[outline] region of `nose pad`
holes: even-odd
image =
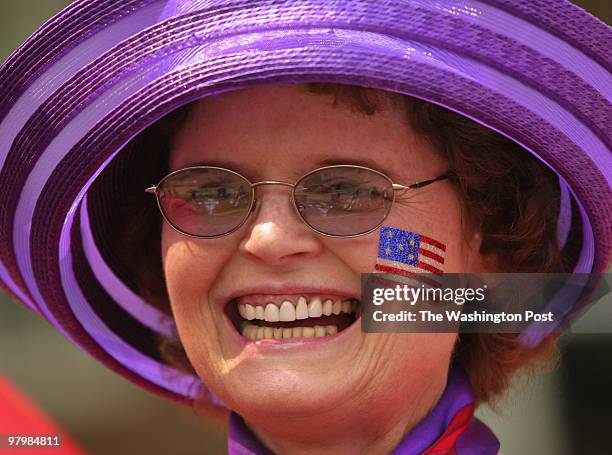
[[[295,216],[298,221],[307,225],[302,217],[303,207],[298,206],[293,197],[289,195],[288,202]],[[258,215],[258,210],[261,206],[260,199],[254,196],[253,202],[253,206],[249,216],[256,218]]]
[[[253,203],[253,204],[248,216],[249,219],[253,219],[257,217],[258,213],[258,210],[260,206],[259,199],[258,199],[255,197],[254,196]]]
[[[252,215],[256,215],[258,209],[260,205],[259,200],[256,196],[255,198],[254,196],[253,205],[251,212]],[[298,211],[299,212],[300,212],[300,208],[298,206],[295,202],[293,197],[291,195],[288,199],[289,204],[293,207],[293,209]]]
[[[293,209],[297,212],[300,217],[303,210],[303,206],[298,205],[298,204],[292,196],[289,197],[289,202]]]

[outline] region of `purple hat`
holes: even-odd
[[[573,226],[579,225],[581,250],[574,271],[601,272],[609,267],[612,244],[612,121],[612,32],[605,24],[565,0],[413,0],[391,1],[369,0],[123,0],[78,0],[45,24],[4,63],[0,73],[0,283],[12,296],[46,318],[67,337],[122,375],[160,394],[189,402],[198,391],[199,379],[166,365],[155,348],[159,338],[175,334],[174,322],[139,295],[109,251],[104,220],[110,205],[105,202],[119,187],[116,178],[104,178],[104,170],[119,159],[133,137],[159,119],[179,107],[203,97],[259,84],[278,83],[334,82],[370,87],[411,95],[451,109],[512,139],[545,163],[558,175],[562,197],[558,233],[562,244]]]

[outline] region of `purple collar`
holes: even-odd
[[[404,438],[392,453],[392,455],[413,455],[422,454],[435,443],[439,444],[446,436],[451,437],[447,431],[452,424],[453,420],[460,412],[473,410],[474,396],[464,371],[458,366],[454,366],[450,372],[446,389],[437,404],[423,420],[408,434]],[[436,453],[442,455],[498,455],[500,444],[489,428],[476,418],[472,417],[469,424],[453,442],[451,449]],[[228,437],[228,455],[274,455],[255,436],[246,425],[243,419],[237,414],[231,411],[230,415]]]

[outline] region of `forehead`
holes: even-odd
[[[334,95],[310,93],[304,85],[269,85],[240,90],[206,98],[195,105],[188,119],[176,136],[170,159],[171,170],[199,164],[219,165],[238,171],[252,180],[296,178],[320,165],[347,163],[368,165],[395,178],[405,173],[395,171],[427,162],[430,154],[422,140],[409,128],[405,111],[389,97],[381,96],[377,99],[378,111],[372,115],[367,115],[346,103],[334,103]]]

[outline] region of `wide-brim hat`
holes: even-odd
[[[135,136],[171,111],[203,97],[259,84],[325,82],[358,85],[402,93],[446,107],[512,139],[543,162],[558,176],[562,196],[558,227],[561,244],[573,232],[580,236],[575,272],[599,272],[608,268],[612,243],[612,158],[610,145],[612,125],[612,32],[604,23],[564,0],[402,1],[358,0],[301,1],[297,0],[220,0],[198,1],[160,0],[79,0],[47,22],[10,57],[0,70],[0,282],[9,294],[49,320],[62,333],[99,360],[144,387],[179,400],[190,401],[198,391],[198,379],[167,365],[154,347],[160,337],[175,335],[174,321],[144,299],[124,273],[105,241],[112,204],[107,201],[120,186],[114,177],[94,186]]]

